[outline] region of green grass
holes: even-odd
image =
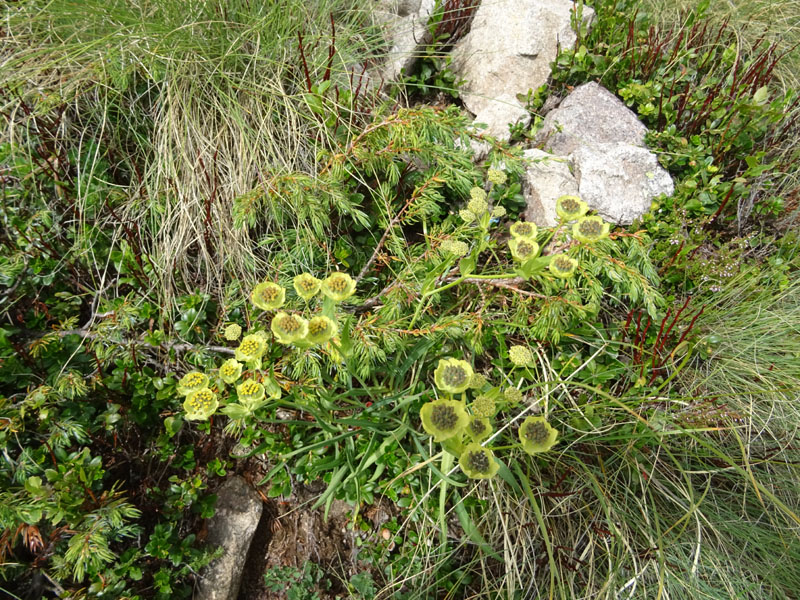
[[[167,302],[181,290],[202,290],[217,293],[233,279],[253,281],[263,275],[267,257],[277,249],[260,247],[264,233],[272,228],[308,225],[291,216],[298,207],[281,205],[265,211],[257,231],[234,227],[231,208],[234,199],[266,184],[273,175],[294,171],[315,174],[320,150],[334,144],[327,129],[308,107],[306,74],[298,45],[298,34],[303,34],[308,75],[313,84],[325,78],[331,40],[331,15],[336,22],[336,51],[331,62],[331,81],[343,89],[351,89],[348,71],[375,52],[381,42],[378,31],[369,27],[369,14],[362,4],[353,0],[212,3],[111,1],[29,0],[7,8],[0,74],[0,89],[11,89],[34,103],[37,111],[47,112],[63,104],[68,107],[64,136],[98,146],[84,167],[90,173],[112,153],[123,172],[113,191],[125,197],[119,216],[140,225],[144,246],[157,268],[153,281],[155,297]],[[6,140],[26,137],[26,119],[18,113],[5,129]],[[343,122],[344,137],[358,115]],[[14,100],[8,96],[4,109],[13,110]],[[328,223],[327,213],[314,217]]]

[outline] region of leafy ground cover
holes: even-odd
[[[600,81],[636,111],[651,130],[648,141],[676,181],[676,192],[627,229],[608,228],[575,197],[562,200],[559,226],[545,230],[521,222],[520,147],[496,146],[485,165],[475,166],[467,149],[470,132],[440,48],[453,40],[440,30],[419,71],[391,91],[366,86],[359,67],[386,52],[366,8],[355,2],[176,4],[99,3],[89,12],[73,3],[26,1],[4,7],[0,101],[6,125],[0,148],[2,183],[0,374],[0,553],[2,590],[13,597],[189,598],[199,571],[215,554],[204,542],[204,521],[214,513],[214,491],[225,477],[240,473],[259,491],[267,507],[248,566],[242,598],[791,597],[800,582],[798,409],[800,328],[796,132],[799,101],[791,78],[797,55],[775,30],[767,36],[707,5],[677,15],[655,4],[598,0],[596,26],[558,56],[549,86],[526,95],[534,129],[513,132],[523,144],[533,136],[546,100],[586,81]],[[795,21],[796,7],[780,2],[775,28]],[[442,86],[456,104],[425,105]],[[435,24],[467,6],[445,2]],[[277,552],[282,540],[302,539],[293,552]]]

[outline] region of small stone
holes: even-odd
[[[222,547],[224,554],[210,563],[203,571],[200,578],[195,600],[236,600],[241,582],[242,572],[253,536],[260,520],[263,507],[260,497],[241,477],[235,476],[227,480],[218,491],[218,499],[214,516],[209,520],[207,543],[210,547]]]

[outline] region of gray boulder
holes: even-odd
[[[608,221],[627,225],[649,211],[653,199],[662,194],[671,195],[675,189],[670,176],[659,164],[656,156],[646,148],[623,143],[608,143],[599,148],[583,147],[572,153],[571,157],[574,173],[579,185],[579,196]]]
[[[260,519],[263,507],[260,497],[241,477],[235,476],[224,483],[218,492],[218,499],[215,515],[209,520],[207,543],[212,546],[223,547],[224,554],[209,564],[202,574],[194,598],[198,600],[236,600],[241,582],[242,572],[250,545]]]
[[[462,97],[469,111],[481,117],[475,121],[488,124],[488,132],[506,132],[509,124],[516,122],[523,107],[515,98],[518,93],[524,94],[546,83],[551,71],[550,65],[556,57],[558,46],[573,46],[576,40],[570,19],[573,3],[569,0],[485,0],[477,10],[469,33],[458,42],[452,52],[452,68],[459,77],[465,80]],[[590,24],[595,13],[590,7],[583,7],[583,21]]]
[[[646,128],[632,111],[610,92],[596,83],[588,83],[576,88],[558,107],[547,114],[536,139],[550,154],[567,159],[578,188],[577,194],[604,218],[612,222],[627,225],[648,211],[653,199],[661,194],[672,195],[675,186],[668,173],[659,164],[656,156],[645,147]],[[528,168],[528,211],[540,225],[551,226],[555,213],[555,198],[563,194],[571,194],[572,187],[565,184],[564,191],[556,195],[537,191],[543,186],[547,189],[556,172],[549,166]],[[538,171],[547,168],[547,177]],[[540,179],[545,183],[533,184],[535,179]],[[563,168],[559,167],[559,173],[563,174]]]
[[[536,149],[529,149],[523,155],[529,162],[523,181],[523,188],[527,201],[527,208],[524,213],[525,220],[533,222],[542,227],[551,227],[556,225],[557,219],[555,205],[557,198],[563,195],[578,195],[579,191],[578,183],[570,169],[569,161],[563,157],[558,157]]]
[[[595,147],[608,143],[623,143],[644,147],[647,129],[627,106],[612,93],[597,83],[591,82],[575,88],[561,103],[558,107],[547,114],[537,135],[535,142],[544,145],[544,149],[556,155],[566,156],[583,146]]]
[[[407,74],[411,69],[425,46],[431,42],[431,35],[427,27],[428,20],[433,12],[436,0],[381,0],[375,12],[375,19],[383,28],[391,48],[380,77],[388,81],[397,81],[404,70]]]

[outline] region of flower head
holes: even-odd
[[[243,365],[234,358],[227,360],[220,366],[219,371],[220,376],[225,383],[231,384],[238,380],[242,373]]]
[[[466,427],[469,421],[469,417],[462,402],[451,400],[440,399],[424,404],[420,411],[420,415],[423,427],[426,432],[434,437],[434,441],[440,442],[457,435]]]
[[[293,285],[297,295],[307,301],[309,300],[319,292],[321,285],[321,281],[309,273],[304,273],[295,277],[293,281]]]
[[[356,282],[348,274],[341,272],[335,272],[322,281],[321,288],[322,293],[336,302],[341,302],[353,295],[356,287]]]
[[[266,343],[264,337],[258,334],[251,334],[244,337],[235,352],[235,359],[246,362],[253,361],[261,358],[266,349]]]
[[[477,216],[483,215],[489,209],[488,204],[486,200],[481,198],[474,198],[468,202],[467,207],[470,212]]]
[[[490,168],[487,173],[487,179],[493,184],[497,185],[501,185],[505,183],[507,179],[507,176],[505,172],[499,169]]]
[[[265,397],[265,389],[263,385],[251,379],[249,379],[238,385],[236,389],[239,403],[251,410],[255,410],[260,404]]]
[[[253,290],[251,294],[251,300],[255,306],[263,310],[275,310],[281,307],[285,300],[285,289],[276,283],[270,282],[264,282],[257,285]]]
[[[523,447],[524,451],[530,454],[545,452],[552,448],[555,444],[558,436],[558,431],[548,424],[544,416],[530,416],[524,420],[519,429],[519,437]]]
[[[484,418],[492,417],[495,413],[496,409],[496,403],[494,398],[487,394],[482,394],[475,398],[471,406],[472,413],[477,417]]]
[[[209,378],[204,374],[197,371],[193,371],[184,375],[178,383],[176,388],[179,394],[186,396],[193,392],[208,386]]]
[[[306,320],[299,316],[282,312],[278,312],[273,318],[271,322],[271,329],[277,341],[282,344],[287,345],[306,337],[308,330],[308,324]]]
[[[505,207],[501,206],[495,206],[492,211],[492,217],[499,218],[504,217],[507,213]]]
[[[471,389],[475,389],[479,390],[483,388],[488,382],[487,378],[483,375],[479,373],[474,373],[470,380],[469,387]]]
[[[460,209],[459,214],[460,218],[466,223],[470,223],[474,221],[477,216],[468,209]]]
[[[611,226],[598,216],[592,216],[590,217],[583,217],[573,225],[572,234],[573,238],[581,242],[589,244],[603,239],[607,237]]]
[[[523,400],[523,396],[522,392],[518,389],[514,387],[509,387],[504,390],[503,394],[504,398],[508,403],[513,404],[517,404]]]
[[[529,365],[533,359],[533,355],[528,347],[519,345],[514,345],[509,348],[509,358],[514,365],[521,367]]]
[[[188,395],[183,404],[187,420],[207,420],[217,409],[219,405],[216,394],[209,389],[204,387],[204,388],[194,391]]]
[[[510,227],[509,231],[513,238],[535,240],[538,231],[537,226],[533,223],[522,221],[515,221]]]
[[[462,393],[469,387],[473,372],[472,367],[465,361],[452,358],[440,359],[437,367],[434,372],[434,380],[436,385],[440,390],[455,394]]]
[[[539,247],[538,243],[529,238],[511,238],[508,243],[513,257],[520,262],[524,262],[532,258],[536,257],[539,251]]]
[[[319,315],[310,319],[308,323],[308,331],[305,339],[310,342],[316,344],[321,344],[326,342],[338,333],[338,326],[335,321],[325,316]]]
[[[559,197],[556,201],[556,212],[558,216],[565,221],[571,221],[582,217],[588,210],[588,205],[577,196],[567,195]]]
[[[452,240],[448,239],[443,242],[440,247],[443,252],[451,254],[458,256],[465,256],[469,252],[469,248],[467,244],[462,241]]]
[[[558,254],[551,257],[548,267],[552,275],[559,278],[569,278],[574,275],[578,265],[578,261],[563,254]]]
[[[229,341],[233,341],[237,340],[241,336],[242,330],[241,326],[235,323],[231,323],[225,328],[224,333],[224,338]]]
[[[484,189],[476,186],[470,189],[470,196],[471,200],[486,201],[487,195]]]
[[[488,418],[472,416],[467,426],[466,431],[472,440],[479,443],[490,436],[492,432],[492,427]]]
[[[462,470],[469,478],[476,479],[488,479],[494,476],[499,470],[499,465],[495,459],[492,450],[481,446],[477,443],[473,443],[466,446],[462,452],[459,460],[459,464]]]

